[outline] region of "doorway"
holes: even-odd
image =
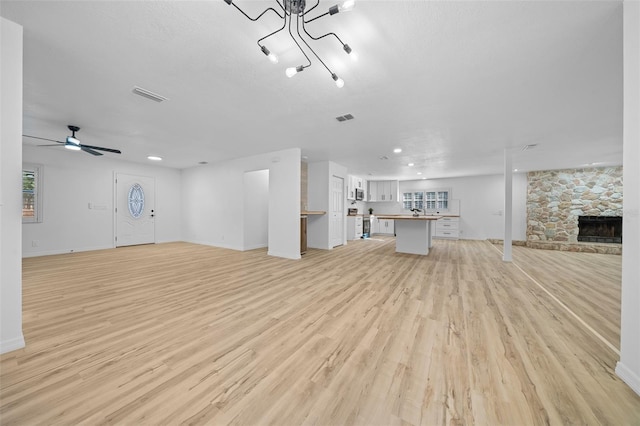
[[[155,178],[117,173],[115,185],[116,190],[115,197],[116,214],[115,241],[116,247],[155,243]]]

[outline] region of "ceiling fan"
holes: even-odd
[[[29,135],[22,135],[31,138],[55,142],[55,145],[38,145],[41,146],[60,146],[59,144],[70,150],[80,150],[96,156],[100,156],[104,154],[95,150],[108,152],[117,154],[121,154],[120,150],[102,147],[81,144],[79,140],[75,136],[75,132],[77,132],[81,129],[78,126],[68,125],[68,129],[72,132],[72,136],[67,136],[66,141],[61,141]]]

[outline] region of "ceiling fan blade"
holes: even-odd
[[[86,145],[84,144],[82,144],[80,145],[82,149],[87,148],[95,150],[99,150],[113,153],[120,154],[121,154],[121,151],[120,150],[102,147]]]
[[[43,140],[53,142],[55,142],[60,144],[64,144],[65,142],[60,141],[46,138],[39,137],[28,135],[22,135],[22,136],[31,138]]]
[[[95,156],[99,156],[103,155],[103,154],[94,150],[90,148],[85,145],[80,145],[81,150],[85,152],[89,153]]]

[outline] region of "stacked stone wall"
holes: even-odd
[[[527,241],[544,241],[577,242],[578,230],[578,217],[583,215],[592,216],[622,216],[623,191],[622,176],[622,167],[608,167],[604,168],[591,168],[528,172],[527,214]]]

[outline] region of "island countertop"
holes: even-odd
[[[439,215],[429,215],[425,216],[423,215],[418,216],[408,215],[374,215],[375,218],[382,219],[406,220],[437,220],[443,217]]]

